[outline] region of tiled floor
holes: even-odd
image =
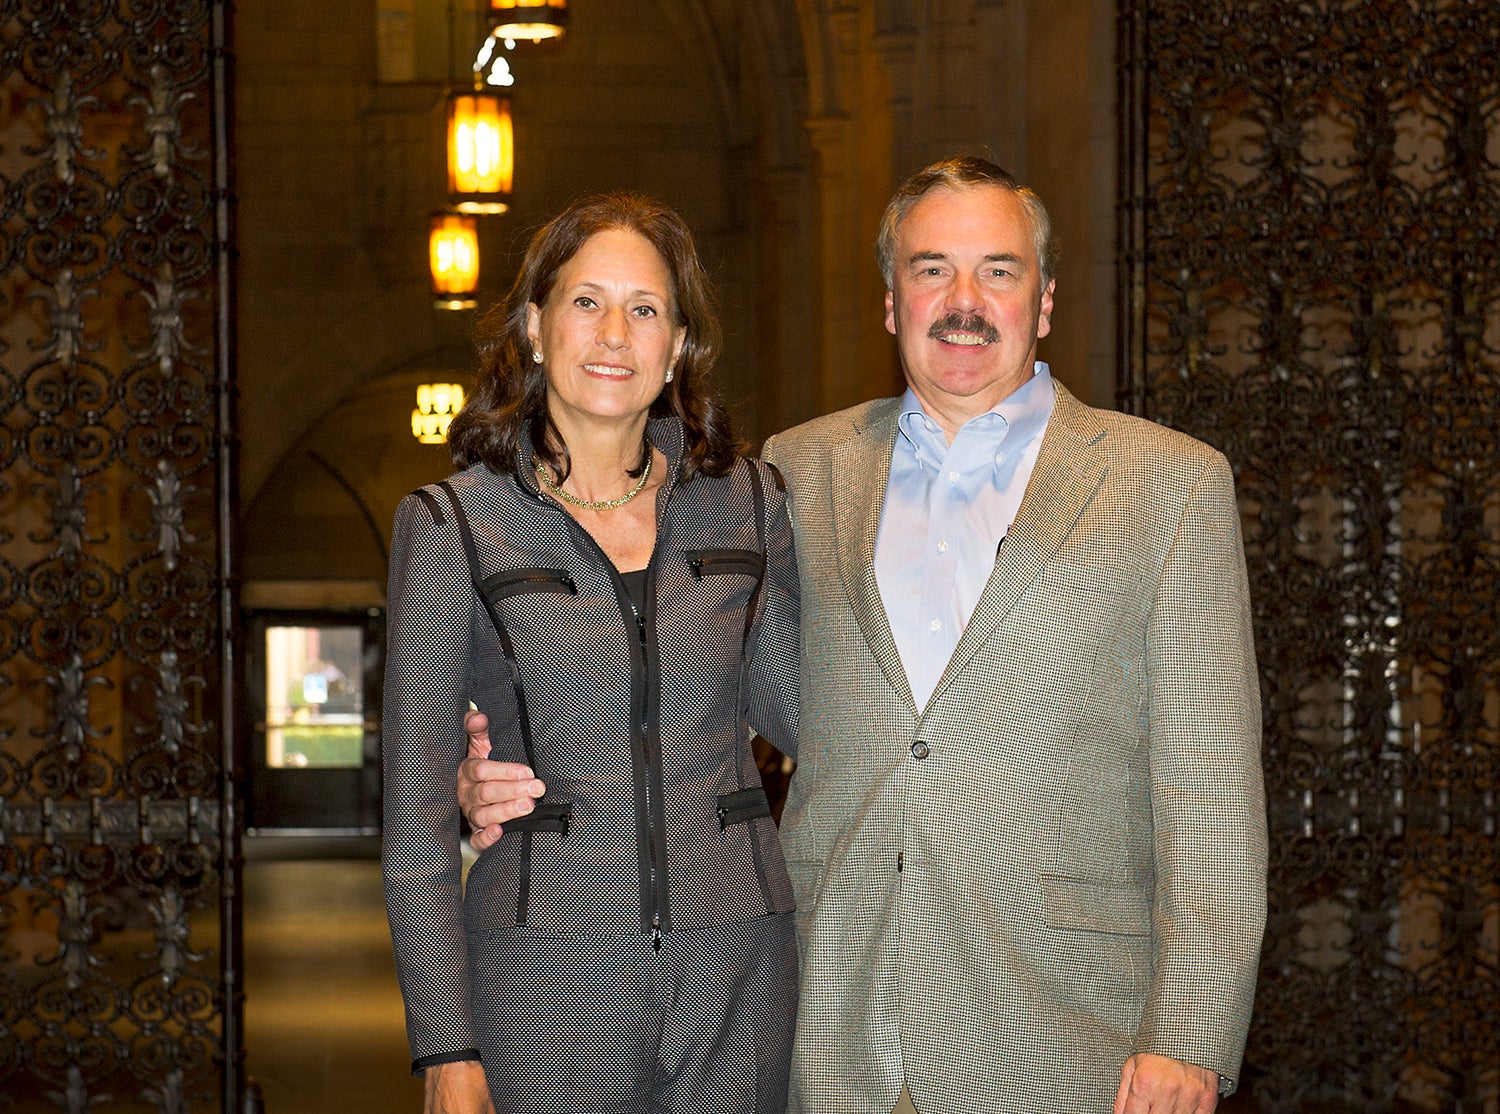
[[[412,1076],[381,893],[378,861],[368,858],[263,858],[251,852],[245,867],[245,1030],[248,1073],[260,1084],[266,1114],[321,1114],[346,1110],[362,1114],[420,1114],[422,1084]]]

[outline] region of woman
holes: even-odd
[[[392,539],[385,717],[384,871],[389,915],[416,1071],[425,1073],[427,1111],[776,1111],[783,1107],[797,992],[791,889],[750,746],[751,728],[792,754],[797,724],[797,579],[783,491],[772,468],[738,457],[726,414],[705,387],[720,342],[705,275],[681,217],[652,201],[622,193],[577,202],[534,235],[511,293],[485,320],[478,389],[449,429],[456,474],[403,500]],[[455,771],[467,748],[461,721],[470,700],[489,719],[494,758],[528,765],[547,791],[461,878]]]

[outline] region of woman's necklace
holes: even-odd
[[[641,476],[633,488],[624,495],[614,499],[597,501],[579,498],[569,493],[552,480],[543,462],[537,460],[535,468],[539,483],[552,493],[568,503],[581,508],[596,510],[606,510],[623,506],[635,498],[644,488],[650,475],[653,455],[648,451],[646,455],[646,461]]]

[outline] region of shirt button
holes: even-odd
[[[949,483],[957,483],[959,479],[959,472],[953,471],[948,474]]]
[[[945,541],[939,541],[936,546],[937,551],[940,553],[946,553],[948,549],[948,543]]]
[[[916,759],[924,759],[929,756],[930,751],[928,747],[924,742],[918,741],[911,745],[911,754]]]
[[[930,622],[930,628],[934,633],[940,630],[942,625],[940,620],[935,619]]]

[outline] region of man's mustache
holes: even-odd
[[[980,314],[965,315],[956,313],[949,313],[933,323],[928,332],[929,339],[942,339],[945,335],[958,332],[972,334],[980,337],[987,343],[993,343],[999,340],[999,331]]]

